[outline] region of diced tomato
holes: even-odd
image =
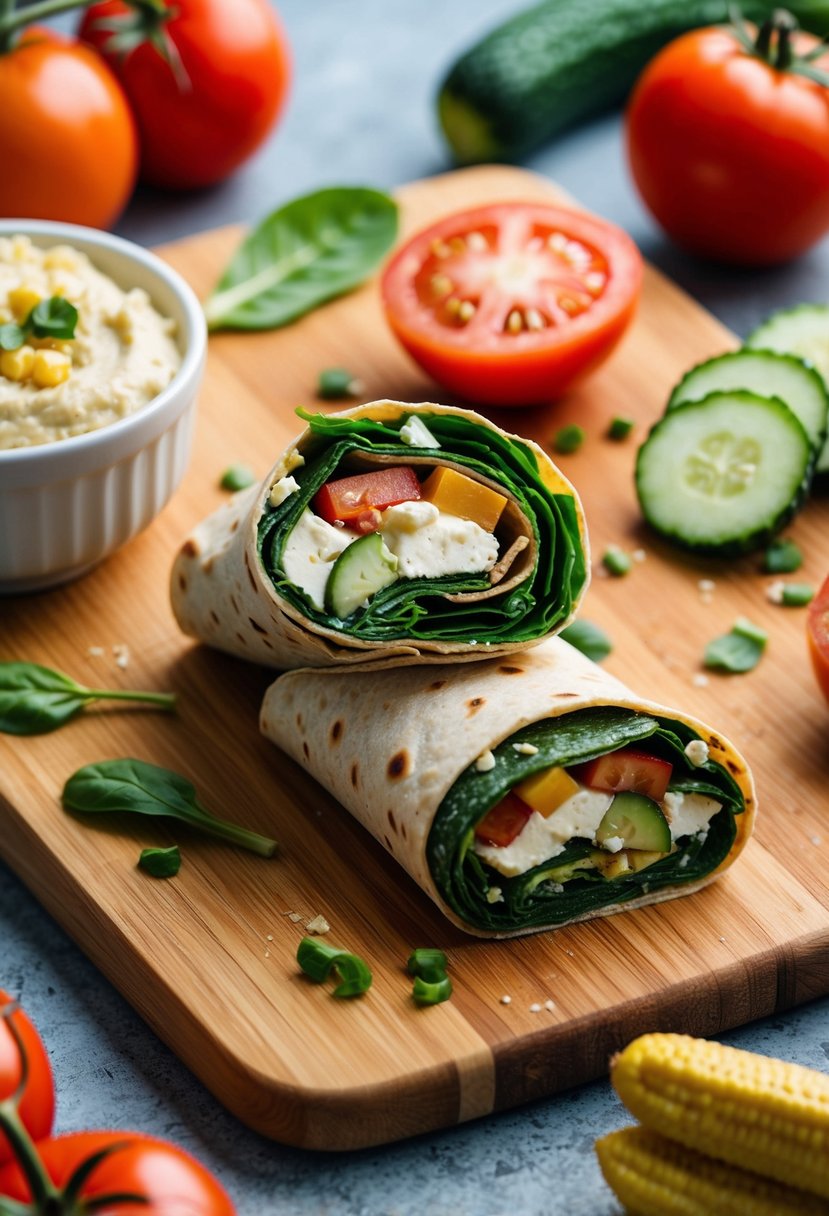
[[[582,784],[591,788],[611,792],[630,791],[644,795],[658,802],[665,796],[672,774],[672,764],[660,758],[626,747],[569,769],[570,774]]]
[[[376,471],[333,480],[322,486],[313,500],[313,507],[317,514],[330,523],[340,522],[367,532],[376,531],[380,521],[377,513],[396,504],[421,498],[420,484],[412,468],[405,466],[394,466]]]
[[[483,843],[498,847],[505,847],[512,843],[522,831],[533,812],[532,808],[511,791],[497,804],[491,808],[475,828],[475,837]]]

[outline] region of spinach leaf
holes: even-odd
[[[599,626],[581,617],[559,632],[559,636],[594,662],[599,662],[610,654],[613,648],[610,638]]]
[[[173,709],[176,695],[148,692],[91,689],[81,685],[63,673],[34,663],[7,661],[0,661],[0,732],[23,736],[46,733],[56,729],[67,722],[93,701],[104,699],[147,702],[165,709]]]
[[[398,206],[388,195],[371,189],[342,187],[321,190],[289,202],[266,217],[243,241],[203,308],[210,328],[255,330],[282,327],[332,298],[355,288],[377,267],[396,239],[398,223]]]
[[[158,878],[165,878],[172,877],[178,874],[181,864],[181,857],[179,847],[175,845],[166,848],[156,847],[146,848],[142,850],[139,857],[138,866],[153,877]]]
[[[273,856],[278,844],[271,839],[215,817],[198,803],[194,786],[187,778],[170,770],[136,759],[106,760],[85,766],[70,777],[63,790],[63,805],[67,810],[83,813],[136,813],[176,819],[200,831],[267,857]]]
[[[707,646],[704,653],[704,665],[708,668],[729,673],[742,673],[752,670],[760,661],[768,639],[767,633],[744,618],[738,618],[729,633],[713,640]]]

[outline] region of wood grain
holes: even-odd
[[[292,410],[312,403],[317,374],[325,366],[344,364],[365,381],[368,398],[440,399],[440,393],[403,356],[384,326],[374,284],[278,333],[213,337],[191,472],[179,492],[149,530],[83,580],[61,590],[3,603],[3,654],[53,664],[90,683],[176,690],[181,705],[175,718],[142,709],[100,708],[52,736],[0,742],[0,851],[50,911],[177,1053],[242,1120],[267,1135],[308,1148],[347,1149],[404,1137],[538,1097],[605,1072],[608,1055],[640,1031],[662,1027],[709,1035],[829,991],[829,931],[826,710],[811,680],[803,638],[804,612],[770,605],[755,557],[725,565],[680,559],[642,529],[631,479],[637,441],[662,410],[670,386],[691,363],[735,345],[732,335],[664,278],[649,269],[639,319],[606,368],[556,408],[492,413],[495,421],[546,443],[561,425],[578,420],[589,436],[580,451],[560,462],[583,496],[596,557],[611,542],[647,551],[627,579],[595,579],[582,614],[607,628],[616,646],[606,666],[636,690],[705,718],[732,737],[754,766],[761,801],[758,832],[731,873],[697,896],[550,933],[497,944],[471,939],[449,926],[394,862],[304,773],[258,736],[256,715],[269,674],[192,644],[178,634],[166,600],[170,562],[186,530],[222,500],[217,480],[228,463],[245,460],[264,476],[275,454],[300,428]],[[207,807],[280,839],[279,857],[265,861],[160,826],[132,821],[95,829],[60,810],[60,791],[67,776],[85,762],[133,754],[192,776]],[[415,184],[400,192],[407,230],[461,206],[512,198],[550,198],[551,185],[516,169],[486,167]],[[304,927],[286,914],[329,919],[332,940],[370,959],[376,980],[368,997],[340,1003],[298,974],[293,957]],[[754,674],[693,683],[704,645],[741,613],[770,630],[769,650]],[[453,1001],[433,1009],[415,1009],[403,965],[412,945],[446,948],[455,982]],[[224,229],[162,250],[201,294],[207,292],[239,235]],[[818,583],[829,566],[829,521],[825,502],[812,501],[790,531],[807,555],[802,578]],[[135,869],[140,846],[178,840],[185,859],[178,879],[158,883]],[[637,418],[637,434],[623,445],[602,438],[616,413]],[[115,667],[112,646],[130,646],[129,668]],[[698,591],[701,577],[716,582],[708,603]],[[530,1011],[551,998],[554,1010]]]

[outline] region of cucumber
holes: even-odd
[[[829,305],[817,304],[802,304],[773,314],[748,336],[745,346],[754,349],[764,349],[780,353],[785,352],[801,357],[813,366],[829,386]],[[822,472],[829,470],[829,442],[825,442],[817,462],[817,471]]]
[[[666,853],[670,851],[672,843],[669,825],[661,808],[657,802],[642,794],[627,791],[615,795],[597,830],[595,838],[598,845],[602,845],[609,840],[622,839],[622,846],[652,852]]]
[[[545,0],[496,28],[457,60],[446,76],[438,93],[438,116],[449,144],[460,163],[518,159],[577,122],[622,103],[643,67],[663,45],[689,29],[727,20],[726,0],[570,0]],[[829,33],[829,0],[794,0],[786,5],[804,28],[820,35]],[[767,0],[743,0],[740,6],[744,19],[764,21],[776,6]]]
[[[667,411],[687,401],[699,400],[712,392],[741,389],[767,397],[775,397],[785,402],[801,422],[808,435],[817,456],[822,451],[826,439],[829,398],[821,376],[796,355],[780,354],[770,350],[749,350],[743,349],[704,362],[691,369],[675,387],[667,405]]]
[[[340,619],[346,619],[376,593],[396,580],[398,560],[388,549],[378,531],[359,538],[341,552],[333,564],[325,589],[324,603],[326,612]]]
[[[814,450],[800,421],[783,401],[737,390],[710,394],[702,400],[676,406],[654,425],[636,457],[636,487],[642,512],[652,527],[672,542],[698,552],[724,556],[742,553],[764,545],[797,511],[805,499],[814,466]]]

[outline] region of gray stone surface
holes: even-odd
[[[625,1122],[625,1115],[606,1083],[597,1083],[523,1109],[395,1146],[347,1155],[311,1154],[278,1146],[250,1132],[219,1105],[151,1032],[0,862],[0,985],[21,997],[49,1047],[57,1078],[59,1131],[101,1126],[140,1130],[172,1139],[198,1155],[226,1185],[241,1216],[424,1216],[550,1216],[609,1216],[617,1210],[599,1175],[591,1149],[596,1136]],[[450,167],[434,123],[432,99],[444,68],[478,34],[518,6],[508,0],[348,0],[285,0],[279,5],[295,54],[296,76],[287,116],[265,150],[230,182],[190,198],[142,192],[124,215],[118,231],[144,243],[154,243],[227,222],[252,220],[293,195],[339,181],[388,187]],[[618,117],[611,116],[572,133],[537,155],[530,166],[558,181],[584,202],[628,228],[648,256],[741,334],[775,306],[828,297],[829,247],[825,244],[793,266],[767,273],[733,272],[689,260],[665,243],[638,204],[624,169]],[[829,1001],[822,1000],[784,1016],[751,1025],[724,1037],[730,1043],[825,1069],[829,1066]],[[26,743],[0,738],[0,762],[4,749]]]

